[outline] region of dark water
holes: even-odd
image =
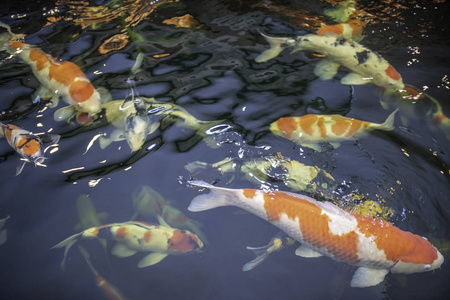
[[[315,21],[329,22],[322,13],[331,4],[310,0],[298,6],[299,1],[190,1],[158,3],[147,1],[92,1],[86,4],[74,1],[15,1],[2,8],[1,21],[11,25],[13,32],[26,34],[26,41],[59,58],[77,63],[94,85],[109,90],[113,99],[124,99],[131,91],[126,81],[139,51],[146,55],[136,83],[139,95],[181,106],[196,118],[205,121],[223,120],[233,128],[204,142],[191,128],[176,126],[175,121],[162,120],[160,128],[149,136],[142,150],[132,153],[125,141],[114,142],[104,150],[96,143],[83,155],[90,140],[98,133],[112,133],[112,126],[85,126],[53,120],[54,107],[45,109],[45,101],[34,104],[32,94],[40,85],[26,64],[3,53],[0,75],[2,122],[10,122],[34,132],[52,131],[61,135],[58,151],[48,156],[47,168],[27,166],[19,176],[13,177],[20,157],[2,139],[0,147],[1,163],[0,218],[12,216],[6,223],[7,242],[0,246],[1,273],[0,298],[5,299],[102,299],[103,295],[96,285],[91,270],[75,246],[69,253],[65,271],[59,269],[64,250],[50,248],[78,230],[73,229],[79,221],[75,201],[80,194],[88,194],[98,212],[107,212],[106,223],[125,222],[135,214],[132,193],[144,185],[150,186],[190,218],[200,222],[209,242],[204,252],[183,256],[169,256],[157,265],[141,269],[136,267],[141,255],[121,259],[105,253],[96,240],[83,241],[95,268],[130,299],[319,299],[444,299],[449,295],[449,263],[432,272],[402,276],[389,274],[383,284],[358,290],[349,286],[354,269],[326,258],[306,259],[295,256],[293,247],[281,250],[251,272],[241,272],[242,265],[254,258],[245,246],[263,246],[278,232],[276,228],[252,215],[239,213],[236,208],[222,208],[200,213],[189,213],[186,208],[198,191],[186,187],[184,183],[192,175],[184,167],[191,162],[215,163],[228,157],[237,158],[242,162],[278,153],[308,165],[314,165],[332,174],[337,185],[331,190],[316,190],[341,205],[357,203],[347,199],[349,194],[358,194],[393,211],[387,218],[400,228],[430,238],[445,256],[449,254],[450,234],[449,141],[445,129],[431,125],[426,115],[435,106],[430,102],[409,104],[414,113],[405,124],[397,117],[393,132],[376,132],[357,141],[344,142],[340,147],[319,153],[270,134],[269,125],[282,116],[300,116],[307,113],[338,114],[379,123],[383,122],[393,109],[384,110],[379,103],[379,91],[373,86],[344,86],[338,80],[320,81],[312,71],[318,59],[301,53],[291,54],[287,51],[267,63],[257,64],[253,59],[268,46],[259,33],[292,36],[315,32]],[[416,86],[438,100],[445,114],[450,115],[450,95],[449,32],[445,25],[449,10],[446,1],[395,2],[361,1],[357,7],[367,12],[368,25],[361,43],[385,57],[401,74],[404,82]],[[269,182],[258,184],[245,180],[244,174],[221,174],[218,170],[208,169],[196,174],[196,178],[235,188],[243,187],[289,189],[276,173]],[[129,38],[125,47],[102,54],[98,50],[105,40],[117,34],[126,34]],[[193,28],[179,28],[163,23],[166,19],[190,13],[201,24]],[[166,57],[153,56],[168,53]]]

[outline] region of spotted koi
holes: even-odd
[[[28,162],[33,163],[37,166],[41,166],[46,167],[43,163],[46,158],[44,156],[43,145],[40,137],[26,130],[14,125],[10,124],[5,124],[0,122],[0,138],[5,137],[11,147],[20,155],[23,162],[17,168],[16,172],[16,176],[22,172],[24,165]],[[55,134],[47,134],[53,144],[57,144],[59,140],[60,136]]]
[[[196,196],[187,209],[194,212],[207,210],[222,206],[236,206],[249,212],[271,223],[283,231],[290,237],[302,244],[296,251],[296,255],[310,258],[324,256],[358,267],[351,281],[351,287],[364,287],[373,286],[381,283],[389,272],[409,274],[434,270],[442,265],[444,258],[441,253],[424,238],[409,232],[401,230],[388,221],[361,215],[344,210],[329,202],[320,202],[304,195],[277,191],[266,191],[251,189],[232,189],[217,187],[201,181],[188,181],[194,187],[210,189],[210,193]]]
[[[257,62],[265,62],[279,55],[281,51],[288,47],[293,47],[293,52],[301,50],[317,52],[327,56],[317,64],[314,71],[317,76],[323,80],[328,80],[333,78],[337,74],[339,66],[343,66],[352,71],[340,80],[342,84],[353,85],[359,85],[371,83],[389,90],[399,90],[404,88],[402,77],[388,61],[378,54],[365,47],[353,40],[347,39],[345,37],[336,35],[319,35],[310,34],[294,38],[279,38],[263,35],[271,47],[259,55],[255,60]]]
[[[69,61],[60,62],[50,55],[45,53],[36,47],[22,42],[23,35],[16,35],[12,33],[10,27],[2,22],[0,22],[0,27],[6,28],[10,34],[10,38],[6,44],[10,53],[18,56],[32,68],[32,72],[40,82],[44,88],[54,94],[52,101],[56,107],[60,95],[65,102],[74,107],[76,110],[94,115],[100,111],[101,99],[100,95],[85,75],[77,65]]]
[[[141,268],[153,265],[159,262],[169,255],[176,255],[199,251],[203,246],[203,242],[194,234],[188,231],[173,228],[168,225],[160,218],[161,226],[157,225],[152,225],[141,222],[131,221],[120,223],[109,224],[90,228],[72,236],[57,244],[52,248],[65,248],[65,254],[79,239],[90,239],[95,238],[111,240],[117,242],[112,249],[112,254],[119,257],[128,257],[139,252],[152,252],[140,260],[137,267]],[[64,260],[62,265],[64,267]]]
[[[270,129],[272,133],[283,137],[303,146],[319,151],[321,150],[320,143],[328,142],[335,148],[339,147],[341,141],[352,140],[367,135],[368,132],[374,130],[383,130],[390,131],[394,129],[393,124],[396,110],[388,117],[384,123],[380,124],[368,122],[336,115],[315,115],[311,114],[300,117],[284,117],[271,124]]]

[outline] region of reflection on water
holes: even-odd
[[[0,164],[3,186],[0,190],[0,251],[2,259],[2,297],[26,299],[143,299],[147,298],[246,299],[301,298],[440,299],[449,292],[446,282],[450,271],[447,261],[436,271],[410,275],[388,274],[384,282],[374,287],[358,289],[349,287],[356,267],[327,258],[304,258],[295,256],[291,242],[272,225],[235,208],[220,208],[195,214],[187,210],[190,200],[202,192],[186,187],[186,181],[194,178],[231,188],[253,188],[301,193],[336,204],[340,208],[390,221],[401,229],[426,237],[448,259],[450,235],[449,162],[448,150],[450,131],[449,84],[448,29],[444,26],[449,6],[443,1],[280,1],[276,0],[228,1],[63,1],[57,0],[26,8],[11,5],[0,17],[15,33],[24,34],[24,42],[36,46],[56,65],[66,60],[78,65],[102,97],[101,111],[94,114],[76,112],[60,101],[56,109],[40,89],[42,81],[23,60],[4,51],[0,54],[1,123],[16,125],[45,140],[46,136],[60,135],[58,145],[45,151],[45,168],[25,167],[19,176],[14,176],[21,157],[0,138]],[[260,33],[278,37],[296,37],[332,29],[358,20],[364,31],[358,40],[364,47],[379,54],[401,74],[405,87],[395,91],[371,85],[344,85],[339,81],[350,72],[342,67],[325,81],[318,78],[316,67],[333,56],[322,51],[286,51],[262,64],[254,60],[270,47]],[[334,115],[381,124],[398,107],[392,131],[375,130],[355,140],[344,139],[338,148],[324,141],[318,152],[271,133],[271,124],[283,118],[310,115]],[[190,232],[205,244],[200,252],[167,257],[165,251],[134,251],[150,241],[155,226]],[[50,248],[78,232],[104,225],[93,232],[107,239],[79,239],[69,252]],[[185,250],[195,244],[192,236],[179,234],[153,240],[158,247],[174,242]],[[245,247],[267,245],[254,254],[264,256],[264,262],[246,273],[241,268],[256,256]],[[331,134],[333,126],[317,124],[313,125]],[[11,38],[2,28],[0,39],[3,43]],[[141,269],[137,267],[140,261],[151,266]],[[59,266],[65,258],[64,272]]]

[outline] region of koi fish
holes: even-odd
[[[133,201],[136,214],[132,217],[133,220],[140,216],[157,219],[160,215],[168,225],[172,227],[182,229],[186,229],[196,234],[204,243],[208,243],[205,235],[200,228],[202,225],[198,222],[189,218],[179,210],[171,205],[156,191],[148,186],[143,186],[140,190],[133,193]]]
[[[374,286],[382,282],[389,272],[409,274],[434,270],[442,265],[444,258],[441,253],[424,238],[396,227],[390,222],[346,211],[329,202],[319,202],[307,196],[292,193],[275,191],[266,191],[251,189],[232,189],[217,187],[201,181],[188,181],[189,185],[199,188],[210,189],[210,193],[196,196],[189,205],[188,210],[195,212],[207,210],[222,206],[236,206],[249,212],[271,223],[283,231],[290,237],[302,244],[296,251],[296,255],[310,258],[324,256],[358,267],[351,281],[351,287],[365,287]]]
[[[94,115],[100,111],[101,101],[100,95],[85,75],[77,65],[69,61],[59,62],[52,56],[43,52],[34,46],[21,42],[21,35],[12,35],[9,41],[7,42],[8,50],[13,55],[17,55],[32,68],[33,73],[45,89],[40,91],[41,93],[45,91],[50,92],[53,96],[52,98],[53,106],[57,106],[60,95],[64,101],[79,111],[88,113]],[[12,33],[8,25],[0,22],[0,26],[5,28]]]
[[[40,137],[26,130],[14,125],[10,124],[5,124],[0,122],[0,138],[5,137],[12,148],[21,156],[21,160],[25,162],[19,164],[16,170],[16,176],[22,172],[25,163],[30,162],[35,164],[35,166],[40,166],[47,167],[43,163],[46,158],[43,155],[45,151],[42,150],[43,145]],[[60,136],[55,134],[47,134],[43,136],[50,141],[53,145],[58,143]]]
[[[78,246],[79,249],[81,253],[92,272],[94,276],[96,283],[98,287],[102,292],[106,299],[111,300],[127,300],[128,298],[115,286],[106,280],[94,267],[91,262],[89,253],[81,246]]]
[[[340,36],[332,35],[319,35],[310,34],[293,38],[280,38],[263,35],[271,47],[259,55],[255,60],[257,62],[265,62],[277,56],[285,47],[294,47],[293,52],[303,50],[316,52],[327,56],[316,65],[314,72],[320,79],[325,80],[332,79],[337,73],[340,66],[348,68],[351,72],[342,78],[340,82],[347,85],[359,85],[371,83],[390,90],[398,90],[404,88],[402,77],[391,64],[378,54],[363,46],[355,41]]]
[[[266,184],[270,181],[283,181],[291,190],[298,191],[306,191],[316,192],[319,188],[327,189],[330,184],[335,184],[334,178],[328,173],[315,166],[309,166],[281,155],[279,152],[277,154],[243,160],[230,157],[216,163],[210,164],[198,161],[187,164],[184,168],[196,177],[200,171],[209,167],[218,170],[223,175],[231,173],[232,176],[229,182],[233,181],[237,174],[242,174],[244,179],[255,184]],[[320,184],[315,180],[320,178]]]
[[[118,100],[107,102],[101,106],[105,111],[106,120],[116,128],[107,138],[103,133],[94,137],[89,144],[88,150],[95,140],[98,139],[102,149],[106,148],[113,142],[126,140],[133,152],[139,150],[146,141],[146,137],[156,131],[161,125],[162,119],[167,118],[173,118],[176,122],[177,126],[193,129],[198,134],[203,137],[208,137],[212,135],[219,134],[231,128],[231,125],[220,123],[224,120],[214,121],[202,121],[197,119],[184,109],[176,104],[162,102],[158,102],[153,98],[139,97],[140,105],[146,109],[145,113],[137,111],[134,105],[123,100]],[[214,147],[212,143],[207,142],[209,146]],[[155,120],[160,116],[161,120]]]
[[[198,252],[203,246],[203,242],[194,234],[188,231],[172,228],[160,218],[160,222],[162,226],[146,224],[147,223],[130,221],[126,222],[109,224],[90,228],[72,236],[59,243],[51,248],[65,248],[66,254],[70,249],[78,240],[82,239],[103,238],[117,242],[112,249],[112,254],[119,257],[129,257],[139,252],[152,252],[140,260],[138,264],[139,269],[156,264],[169,255],[185,254],[191,252]]]
[[[3,228],[6,222],[10,217],[11,216],[7,216],[6,218],[0,220],[0,245],[3,245],[7,240],[7,230]]]
[[[384,123],[380,124],[363,121],[351,118],[347,118],[339,115],[315,115],[311,114],[300,117],[284,117],[272,123],[270,127],[271,132],[290,140],[302,146],[311,148],[318,151],[322,151],[319,143],[328,142],[335,148],[339,147],[341,141],[356,139],[365,135],[372,130],[379,130],[392,131],[394,128],[393,124],[396,111],[392,112]]]
[[[251,247],[247,246],[247,249],[253,251],[256,256],[256,258],[249,262],[244,265],[242,271],[250,271],[265,260],[271,253],[279,251],[283,248],[292,245],[296,243],[296,241],[288,236],[284,232],[280,232],[275,235],[267,245],[260,247]]]

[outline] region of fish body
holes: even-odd
[[[317,115],[311,114],[300,117],[284,117],[271,124],[270,128],[271,132],[290,140],[300,145],[320,151],[321,149],[319,144],[323,142],[328,142],[336,148],[339,147],[341,141],[356,139],[365,135],[372,130],[383,130],[390,131],[394,129],[393,124],[396,110],[388,117],[384,123],[380,124],[368,122],[336,115]]]
[[[292,160],[278,153],[244,160],[242,159],[229,157],[213,164],[209,164],[199,161],[192,162],[186,165],[185,169],[195,176],[200,173],[202,169],[217,169],[222,175],[231,174],[230,182],[234,180],[236,176],[240,175],[247,181],[257,184],[267,185],[271,182],[282,181],[293,191],[309,191],[314,192],[335,183],[334,179],[331,174],[315,166],[308,166],[298,161]]]
[[[194,233],[205,243],[208,243],[205,234],[200,230],[201,224],[194,220],[190,219],[178,209],[172,206],[156,191],[148,186],[144,186],[138,191],[137,189],[133,194],[133,201],[136,214],[133,218],[140,216],[147,218],[152,218],[156,219],[160,217],[170,226],[175,228],[186,229]]]
[[[146,267],[158,263],[168,255],[182,254],[200,250],[203,246],[203,242],[194,234],[188,231],[172,228],[163,222],[166,226],[152,225],[141,222],[129,221],[128,222],[116,223],[94,227],[85,230],[68,238],[52,248],[60,248],[65,247],[65,254],[69,250],[74,243],[81,239],[103,238],[117,242],[111,251],[113,255],[121,257],[127,257],[133,255],[138,252],[153,252],[146,256],[139,262],[138,267]]]
[[[323,80],[328,80],[333,78],[337,74],[339,66],[343,66],[352,71],[341,79],[341,83],[351,85],[358,85],[371,83],[389,90],[398,90],[404,88],[402,77],[388,61],[376,53],[356,42],[338,35],[319,35],[309,34],[295,38],[276,38],[263,35],[269,43],[271,48],[265,51],[255,59],[258,62],[264,62],[277,56],[285,47],[292,47],[294,51],[310,51],[317,52],[326,56],[326,58],[319,62],[315,68],[315,74]]]
[[[320,202],[303,195],[285,192],[248,189],[232,189],[216,187],[201,181],[188,181],[194,187],[210,189],[211,193],[196,196],[187,209],[191,211],[202,211],[222,206],[236,206],[249,212],[271,223],[283,231],[290,237],[302,244],[296,251],[296,255],[304,257],[318,257],[323,255],[358,267],[351,281],[351,287],[365,287],[377,285],[382,282],[388,272],[408,274],[433,270],[441,266],[444,260],[443,255],[424,238],[409,232],[400,230],[391,223],[386,221],[346,211],[329,202]]]
[[[33,163],[38,166],[44,166],[43,163],[46,158],[44,157],[42,147],[43,149],[43,145],[40,137],[30,132],[15,125],[9,124],[5,124],[0,122],[0,137],[5,137],[11,147],[21,156],[24,163],[19,165],[17,169],[16,175],[19,175],[21,172],[25,163],[29,162]],[[59,140],[59,135],[49,135],[53,143],[56,144]]]
[[[10,52],[17,55],[25,62],[31,66],[33,73],[40,82],[43,87],[55,95],[52,99],[56,107],[58,100],[58,96],[62,96],[65,102],[72,106],[79,111],[88,113],[93,115],[99,112],[101,104],[100,95],[85,75],[77,65],[69,61],[59,62],[56,59],[33,46],[22,42],[13,37],[8,41],[8,47]]]

